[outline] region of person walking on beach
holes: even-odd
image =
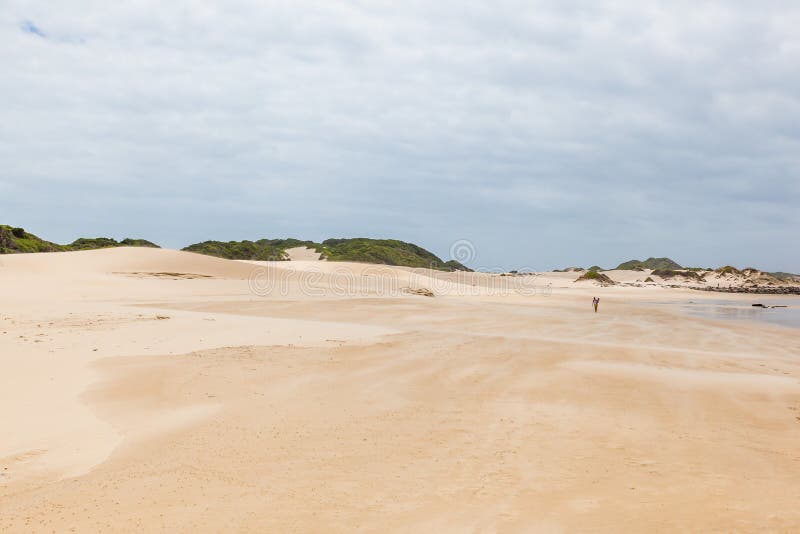
[[[599,297],[594,297],[593,300],[593,307],[596,314],[598,310],[599,301],[600,301]]]

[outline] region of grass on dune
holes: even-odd
[[[444,261],[434,254],[417,245],[397,240],[389,239],[356,238],[348,239],[328,239],[320,243],[289,238],[287,239],[263,239],[256,241],[208,241],[191,245],[182,250],[231,259],[270,261],[279,261],[288,260],[287,249],[298,247],[305,247],[315,250],[327,261],[347,261],[398,266],[429,268],[446,271],[470,270],[455,260]]]
[[[54,252],[84,250],[125,246],[152,247],[158,249],[158,245],[143,239],[134,239],[126,238],[119,242],[114,239],[105,237],[93,238],[80,238],[67,245],[62,245],[44,240],[37,236],[26,231],[22,228],[5,225],[0,225],[0,254]]]

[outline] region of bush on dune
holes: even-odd
[[[279,261],[288,259],[284,249],[272,245],[266,240],[257,241],[257,242],[245,240],[246,241],[232,241],[228,242],[214,241],[207,241],[191,245],[182,250],[192,252],[228,259],[237,260],[272,261]]]
[[[728,275],[741,275],[742,273],[740,270],[732,266],[728,265],[728,266],[721,267],[715,270],[715,272],[723,276]]]
[[[136,239],[126,238],[119,242],[112,238],[102,237],[96,238],[80,238],[65,247],[69,250],[92,250],[106,248],[121,247],[125,246],[130,247],[137,247],[160,248],[159,246],[149,241],[142,239]]]
[[[26,232],[23,228],[0,225],[0,253],[4,254],[19,253],[51,252],[65,250],[63,246],[44,240],[33,234]]]
[[[594,281],[599,283],[604,286],[616,285],[615,283],[611,278],[604,274],[593,270],[589,270],[575,280],[575,282],[586,281]]]
[[[385,239],[355,238],[351,239],[329,239],[322,242],[325,257],[330,261],[348,261],[412,267],[429,268],[444,270],[456,270],[451,267],[456,264],[447,265],[444,261],[432,253],[417,245],[397,240]]]
[[[678,270],[683,269],[681,265],[667,257],[655,258],[656,257],[651,257],[644,261],[636,260],[631,260],[620,264],[617,268],[619,270],[639,270],[650,269],[655,270],[659,269],[666,270]]]
[[[123,246],[135,246],[158,247],[158,245],[144,239],[126,239],[118,243],[115,239],[103,237],[97,238],[80,238],[68,245],[62,245],[44,240],[33,234],[26,232],[23,228],[0,225],[0,254],[54,252],[86,250]]]
[[[321,254],[322,258],[328,261],[347,261],[398,266],[429,268],[446,271],[469,271],[470,269],[455,260],[444,261],[434,254],[417,245],[397,240],[364,238],[342,239],[329,239],[319,243],[289,238],[287,239],[263,239],[256,241],[232,241],[228,242],[208,241],[188,246],[182,250],[231,259],[269,261],[279,261],[288,260],[287,249],[298,247],[307,247]]]
[[[126,238],[119,242],[119,246],[136,247],[159,248],[159,245],[147,240],[143,239],[136,239]]]

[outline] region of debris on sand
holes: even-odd
[[[423,296],[430,297],[434,297],[434,294],[432,290],[425,288],[411,288],[407,287],[402,289],[404,293],[405,293]]]

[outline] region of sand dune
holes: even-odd
[[[294,247],[286,250],[287,255],[291,261],[319,261],[321,258],[321,254],[310,248],[306,247]]]
[[[135,247],[114,248],[66,253],[17,254],[3,256],[3,276],[32,274],[65,277],[77,277],[89,274],[103,274],[133,272],[159,272],[194,273],[223,278],[241,279],[249,276],[251,269],[244,267],[239,263],[204,255],[167,249]]]
[[[576,273],[549,273],[523,278],[301,260],[270,263],[235,262],[170,250],[110,249],[89,252],[4,256],[0,265],[0,392],[0,530],[169,531],[605,531],[636,530],[793,531],[800,528],[800,454],[800,347],[795,329],[690,318],[659,302],[707,296],[683,290],[574,284]],[[594,294],[602,297],[601,313],[593,314],[588,303]],[[434,298],[413,295],[404,288],[431,288]]]

